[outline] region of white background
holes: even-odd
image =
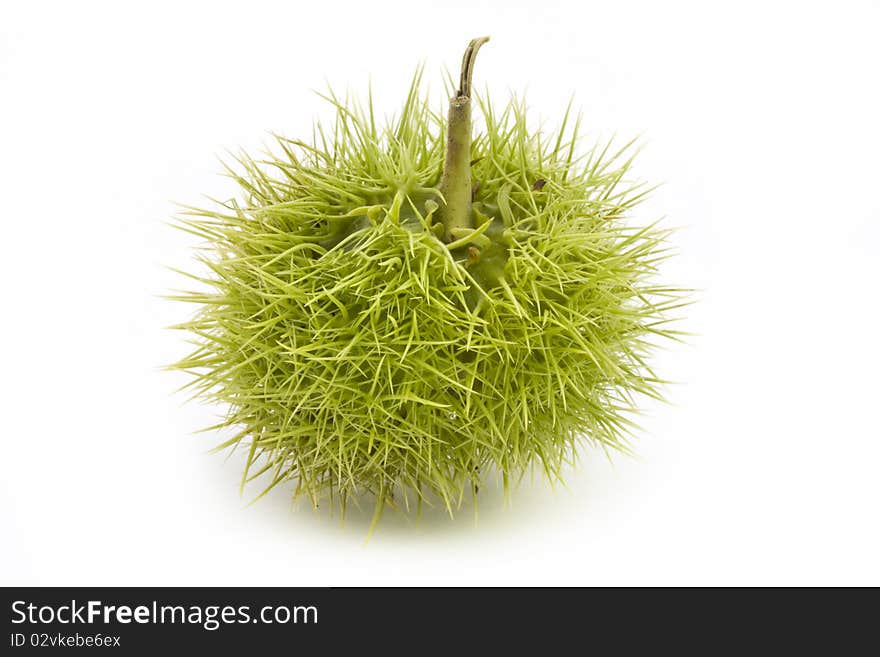
[[[880,100],[880,7],[871,2],[789,3],[551,2],[373,2],[178,3],[3,3],[0,13],[0,140],[3,444],[0,459],[0,585],[712,584],[880,584],[880,450],[877,425]],[[419,527],[391,513],[365,548],[366,519],[354,513],[345,524],[303,505],[292,510],[287,489],[247,508],[237,489],[241,459],[205,455],[217,436],[191,434],[214,420],[218,410],[187,403],[173,390],[185,380],[159,368],[187,352],[182,336],[162,327],[186,319],[190,309],[159,298],[182,281],[164,266],[188,267],[192,242],[166,225],[176,202],[199,204],[203,194],[226,198],[236,192],[216,160],[227,149],[260,150],[269,130],[307,138],[313,117],[330,115],[312,89],[365,90],[370,77],[381,112],[396,111],[416,63],[423,60],[438,108],[443,108],[442,71],[456,68],[469,37],[492,34],[479,58],[475,78],[498,96],[525,89],[535,115],[553,124],[572,92],[591,135],[646,135],[636,174],[665,184],[638,213],[646,221],[662,215],[682,228],[674,240],[681,256],[666,269],[667,280],[702,290],[685,326],[697,336],[656,359],[662,373],[683,383],[670,389],[671,406],[647,406],[636,459],[605,457],[588,449],[565,489],[551,490],[542,480],[523,485],[506,508],[497,489],[486,488],[477,524],[467,509],[454,521],[430,512]]]

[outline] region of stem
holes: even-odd
[[[447,148],[442,177],[438,188],[445,200],[445,205],[440,212],[445,227],[445,238],[447,242],[456,240],[455,233],[460,233],[461,229],[473,228],[472,219],[471,144],[471,88],[474,62],[479,48],[488,41],[488,37],[472,39],[463,56],[459,88],[455,97],[450,100],[448,117]]]

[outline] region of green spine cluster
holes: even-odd
[[[295,482],[295,494],[344,505],[364,493],[375,494],[377,515],[386,504],[442,503],[452,514],[490,472],[500,473],[506,489],[535,466],[556,480],[583,442],[626,451],[639,396],[659,397],[660,380],[650,369],[648,358],[659,341],[676,337],[671,312],[684,304],[682,290],[657,283],[657,267],[668,255],[666,229],[631,225],[627,215],[649,190],[627,180],[634,151],[632,141],[618,150],[607,144],[583,149],[568,110],[555,134],[528,128],[524,103],[513,98],[497,111],[486,97],[476,106],[482,119],[470,143],[471,225],[448,227],[443,184],[449,126],[422,96],[419,71],[398,116],[380,126],[371,107],[328,95],[337,115],[330,130],[317,125],[311,143],[276,137],[276,154],[257,160],[243,155],[229,172],[242,189],[242,198],[207,209],[190,208],[178,224],[207,242],[199,257],[208,273],[188,274],[202,289],[174,296],[198,306],[194,319],[178,326],[194,335],[195,350],[174,366],[195,375],[188,384],[198,398],[221,403],[229,410],[222,424],[236,431],[220,448],[245,447],[248,455],[243,481],[261,478],[264,492],[283,482]]]

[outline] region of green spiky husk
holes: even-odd
[[[525,105],[513,99],[497,114],[487,101],[479,105],[484,125],[474,135],[472,151],[474,191],[473,231],[449,237],[438,217],[445,138],[442,114],[432,112],[420,93],[417,74],[400,115],[380,129],[368,107],[330,97],[337,116],[331,133],[318,128],[312,144],[277,137],[278,154],[259,161],[243,156],[232,173],[245,197],[211,209],[193,209],[179,224],[207,241],[207,275],[191,275],[207,288],[177,297],[200,306],[194,319],[180,326],[194,333],[196,349],[175,366],[193,374],[194,394],[230,409],[224,423],[237,431],[222,447],[245,446],[248,455],[245,479],[265,475],[269,488],[289,480],[315,503],[328,496],[340,504],[366,491],[377,495],[377,509],[394,500],[439,500],[452,512],[491,470],[500,472],[507,487],[536,465],[555,479],[583,441],[626,451],[638,395],[658,396],[659,381],[646,362],[658,340],[676,336],[668,312],[683,304],[681,291],[655,282],[656,267],[667,255],[665,230],[630,225],[627,212],[644,197],[645,188],[626,182],[634,148],[595,147],[580,153],[576,128],[566,118],[555,136],[527,130]]]

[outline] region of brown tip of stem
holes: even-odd
[[[463,56],[459,89],[457,91],[457,97],[470,97],[474,62],[478,51],[481,46],[490,40],[489,36],[484,36],[471,40]]]

